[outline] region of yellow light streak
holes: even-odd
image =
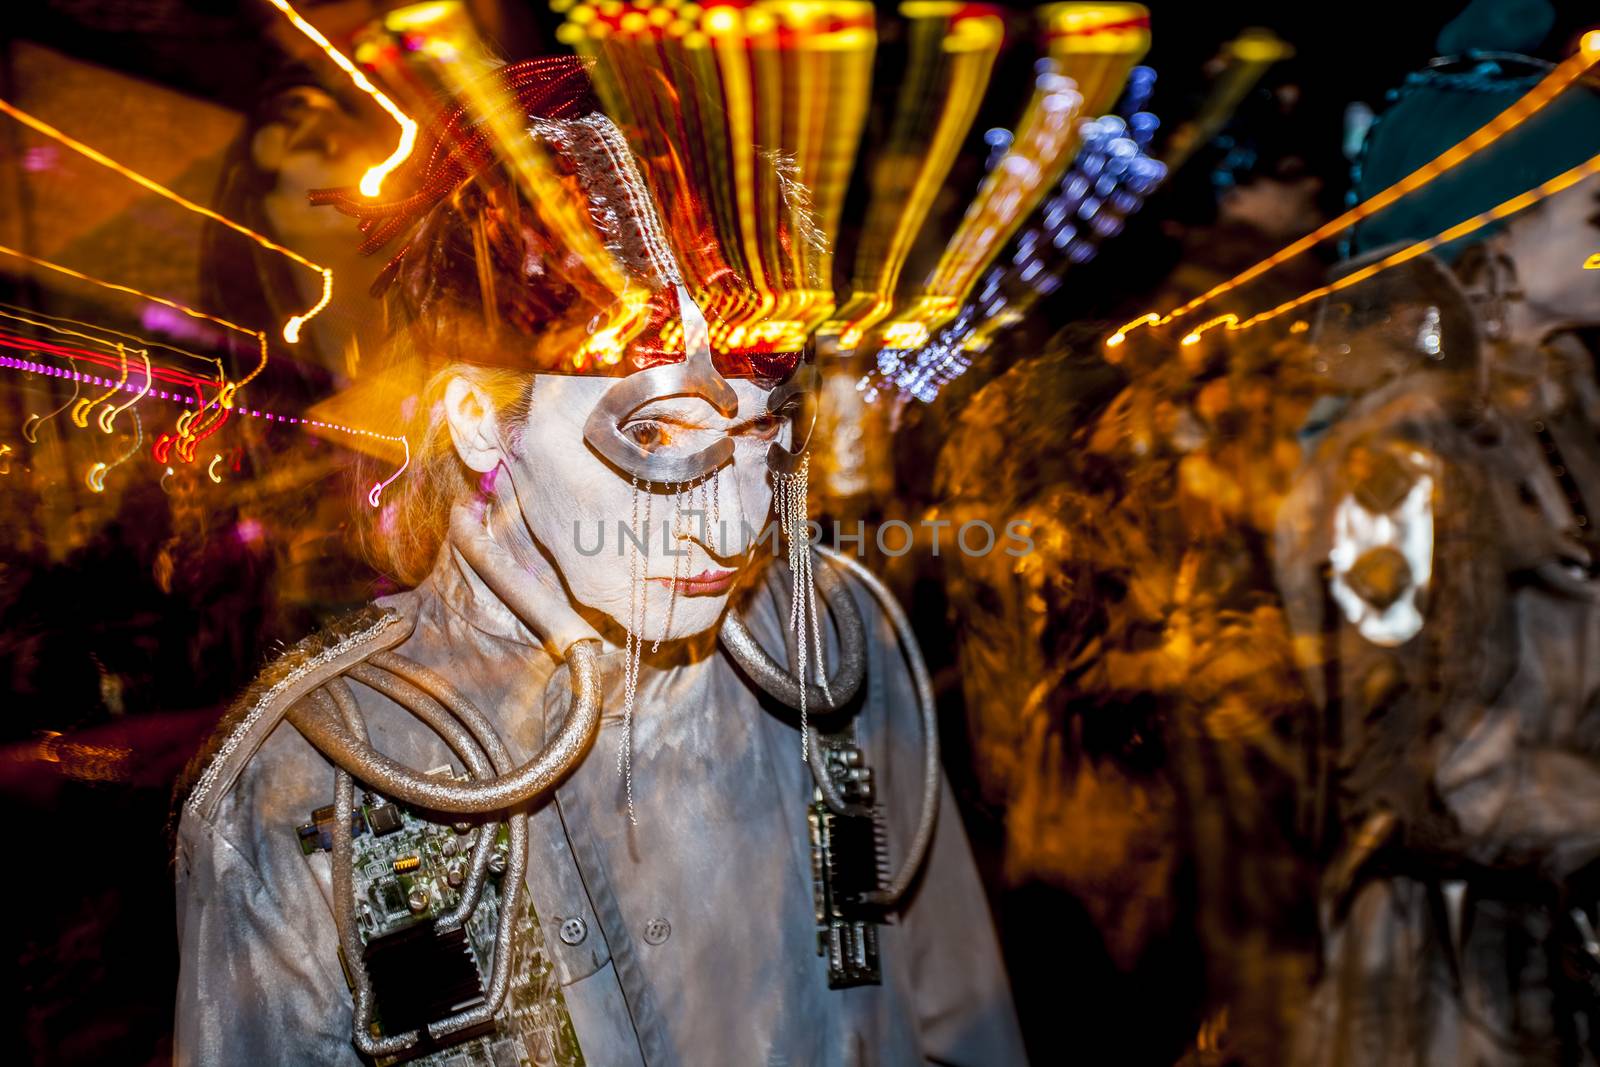
[[[1163,315],[1149,312],[1118,329],[1105,343],[1109,348],[1124,342],[1130,330],[1142,325],[1157,326],[1166,324],[1247,283],[1373,215],[1444,174],[1518,127],[1589,71],[1600,59],[1600,31],[1591,31],[1583,37],[1579,51],[1554,68],[1527,93],[1479,129],[1416,170],[1332,220],[1251,267]]]
[[[127,332],[62,316],[50,315],[38,311],[0,302],[0,318],[5,318],[61,335],[75,337],[101,346],[114,351],[117,343],[96,335],[82,332],[54,324],[63,322],[89,329],[99,330],[134,342],[145,351],[157,347],[212,365],[216,370],[220,381],[226,374],[221,359],[201,355],[167,343],[148,340]],[[42,319],[50,319],[54,322],[42,322],[26,316],[35,315]]]
[[[222,479],[216,472],[216,468],[223,458],[220,453],[214,455],[213,459],[208,466],[207,473],[209,478],[215,483],[220,484]]]
[[[127,178],[142,187],[188,210],[218,223],[248,238],[264,248],[282,255],[301,265],[322,275],[323,289],[320,300],[303,314],[291,317],[283,326],[283,336],[290,344],[298,341],[301,327],[328,305],[332,294],[332,271],[283,246],[263,235],[187,198],[122,164],[49,124],[0,98],[0,110],[33,130],[62,144],[91,160]]]
[[[1219,326],[1237,327],[1239,320],[1236,314],[1229,312],[1201,324],[1182,338],[1181,344],[1185,346],[1191,346],[1199,342],[1202,335],[1210,330]]]
[[[1589,256],[1583,264],[1583,270],[1600,270],[1600,251]]]
[[[375,197],[380,193],[384,179],[407,159],[413,150],[419,126],[381,91],[313,25],[306,20],[284,0],[267,0],[349,77],[356,88],[366,94],[400,126],[400,139],[393,153],[386,159],[368,170],[360,181],[361,192],[368,197]]]
[[[1227,324],[1228,331],[1247,330],[1322,298],[1350,287],[1392,267],[1400,265],[1516,213],[1593,175],[1600,174],[1600,153],[1585,162],[1562,173],[1535,188],[1525,191],[1434,236],[1405,247],[1385,258],[1242,321]]]
[[[152,385],[152,371],[151,362],[147,351],[137,350],[144,363],[144,383],[141,389],[132,399],[121,405],[108,404],[101,410],[98,421],[103,432],[110,435],[113,431],[113,424],[117,416],[140,401],[150,392]],[[124,382],[127,374],[124,373]]]
[[[1045,39],[1053,76],[1039,76],[1009,146],[983,182],[915,302],[889,324],[889,332],[906,323],[919,323],[931,333],[957,315],[980,276],[1071,164],[1078,142],[1079,116],[1098,115],[1113,102],[1135,64],[1149,48],[1148,9],[1135,3],[1055,3],[1039,9],[1036,16]]]
[[[759,0],[742,6],[652,5],[640,2],[571,5],[560,38],[592,62],[596,88],[641,159],[663,161],[645,175],[666,210],[665,228],[690,290],[705,310],[713,344],[752,343],[758,336],[787,337],[799,323],[800,343],[834,312],[832,249],[869,101],[876,36],[874,8],[861,0]],[[727,286],[729,270],[748,285]]]
[[[116,348],[119,360],[120,374],[118,381],[113,384],[102,394],[92,399],[82,399],[75,404],[71,416],[72,422],[80,428],[86,428],[89,411],[118,392],[127,381],[128,369],[127,351],[123,345],[118,344]]]
[[[105,486],[105,479],[109,472],[120,466],[136,454],[143,442],[142,427],[137,411],[132,414],[135,426],[135,439],[132,445],[117,459],[108,465],[102,462],[94,463],[86,473],[86,482],[91,490],[96,493],[103,493]]]
[[[838,333],[840,350],[854,350],[869,330],[892,312],[894,292],[916,235],[926,219],[975,118],[1005,35],[1004,21],[993,11],[952,2],[911,1],[899,7],[911,49],[890,130],[870,173],[872,193],[863,234],[854,262],[852,297],[823,330]]]
[[[77,363],[73,357],[64,355],[74,370],[72,395],[59,406],[42,416],[32,412],[22,425],[21,432],[24,438],[31,444],[37,444],[37,434],[39,427],[58,415],[76,402],[81,393],[81,381],[77,372]]]
[[[247,384],[263,371],[268,362],[268,346],[265,332],[251,330],[227,320],[162,297],[128,286],[99,279],[74,269],[39,258],[0,244],[0,254],[10,255],[34,266],[49,270],[114,291],[130,294],[179,311],[191,317],[211,322],[242,335],[256,338],[259,344],[259,364],[248,374],[232,384],[233,389],[228,389],[229,383],[219,381],[219,397],[225,390],[230,398],[237,388]],[[199,412],[190,412],[191,417]]]

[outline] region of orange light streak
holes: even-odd
[[[135,405],[150,392],[153,380],[151,364],[147,351],[138,350],[144,364],[145,380],[141,389],[132,399],[121,405],[107,404],[100,413],[98,422],[103,432],[110,435],[113,431],[113,424],[117,416],[127,409]],[[124,383],[127,378],[124,373]]]
[[[150,341],[130,333],[61,316],[57,316],[0,302],[0,317],[65,336],[75,337],[115,351],[117,343],[95,335],[78,331],[55,324],[63,322],[116,335],[132,341],[145,351],[157,347],[215,366],[219,379],[225,378],[225,371],[221,360],[214,357],[208,357],[162,342]],[[36,315],[43,319],[51,319],[55,322],[42,322],[14,312],[26,311],[28,315]]]
[[[289,20],[292,25],[321,49],[325,55],[349,77],[356,88],[366,94],[400,126],[400,139],[393,153],[386,159],[368,170],[360,181],[360,189],[366,197],[375,197],[380,193],[384,179],[411,155],[419,126],[382,92],[314,26],[297,13],[285,0],[266,0]],[[331,286],[331,273],[325,276]]]
[[[1473,133],[1416,170],[1341,215],[1228,280],[1163,315],[1149,312],[1118,329],[1105,343],[1109,348],[1121,344],[1132,329],[1142,325],[1157,326],[1166,324],[1243,285],[1386,208],[1404,196],[1419,189],[1524,123],[1590,70],[1600,59],[1600,30],[1585,33],[1578,52],[1551,70],[1549,74],[1518,100]]]
[[[71,416],[72,423],[80,428],[87,428],[88,412],[98,404],[108,399],[122,389],[127,380],[128,370],[127,352],[123,345],[119,344],[116,347],[120,370],[119,379],[107,388],[104,393],[92,399],[82,399],[75,404]]]
[[[1585,162],[1486,211],[1465,220],[1434,236],[1405,247],[1385,258],[1242,321],[1227,324],[1229,331],[1243,331],[1292,311],[1313,301],[1348,288],[1392,267],[1402,264],[1514,214],[1591,176],[1600,173],[1600,153]]]
[[[37,444],[37,434],[39,427],[58,415],[76,402],[81,393],[81,382],[74,372],[72,395],[58,407],[42,416],[32,412],[22,425],[21,434],[31,444]],[[72,366],[76,373],[77,366],[76,361],[70,356],[64,356]]]
[[[47,123],[0,99],[0,110],[37,132],[68,147],[89,159],[116,172],[144,188],[188,210],[218,223],[250,239],[262,247],[285,256],[298,264],[321,274],[323,282],[322,296],[316,304],[301,315],[291,317],[283,327],[283,338],[290,343],[298,342],[301,327],[328,305],[332,294],[332,271],[271,240],[267,237],[183,196],[138,172],[131,169]]]
[[[192,317],[211,322],[238,333],[258,339],[260,355],[258,365],[247,375],[232,384],[219,379],[218,400],[225,400],[224,409],[232,405],[233,392],[252,380],[264,370],[268,359],[268,344],[264,331],[253,331],[226,320],[162,297],[127,286],[95,278],[76,270],[0,245],[0,254],[10,255],[30,264],[108,289],[133,295],[172,308]],[[186,436],[187,423],[180,420],[180,434]],[[200,411],[187,413],[190,419]],[[201,411],[210,406],[209,401]]]
[[[1236,327],[1239,321],[1238,316],[1230,312],[1212,319],[1198,326],[1182,338],[1181,344],[1185,346],[1191,346],[1198,343],[1204,333],[1219,326]]]

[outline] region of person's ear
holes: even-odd
[[[484,390],[468,378],[456,375],[447,383],[444,394],[445,412],[453,444],[459,457],[468,468],[481,474],[495,470],[504,456],[493,406]]]

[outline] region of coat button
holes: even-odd
[[[572,917],[563,921],[559,929],[559,936],[564,943],[570,946],[576,946],[585,940],[587,932],[587,924],[581,917]]]
[[[647,922],[644,929],[644,940],[651,945],[659,945],[663,943],[669,938],[671,931],[670,923],[665,918],[654,918]]]

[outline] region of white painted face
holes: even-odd
[[[556,566],[573,601],[607,615],[625,630],[636,607],[633,576],[642,574],[643,623],[635,631],[646,640],[685,638],[716,627],[768,521],[773,497],[766,458],[771,443],[789,438],[789,422],[766,411],[767,388],[749,380],[730,381],[739,401],[736,414],[725,417],[702,398],[682,396],[656,400],[635,411],[620,430],[651,451],[689,454],[725,436],[735,443],[734,459],[708,478],[692,486],[638,485],[602,458],[584,441],[584,422],[616,379],[600,377],[537,375],[530,410],[514,455],[505,460],[516,499],[533,537]]]
[[[1600,251],[1600,175],[1593,175],[1551,197],[1537,209],[1518,218],[1510,225],[1506,241],[1527,306],[1542,323],[1552,327],[1585,327],[1600,324],[1600,271],[1582,269],[1586,260]]]

